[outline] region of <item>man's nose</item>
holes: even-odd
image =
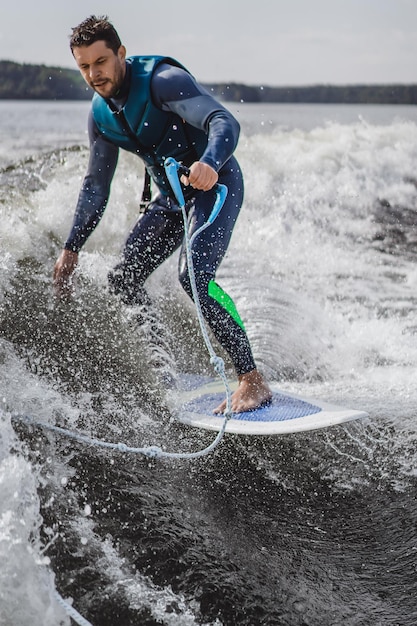
[[[94,83],[94,81],[100,74],[100,70],[99,68],[94,66],[90,66],[89,71],[90,78]]]

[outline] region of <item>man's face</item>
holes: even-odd
[[[80,71],[87,84],[103,98],[107,98],[114,97],[119,90],[123,81],[126,70],[125,60],[126,56],[125,46],[121,46],[116,54],[106,45],[105,41],[99,40],[88,46],[78,46],[73,48],[73,55]]]

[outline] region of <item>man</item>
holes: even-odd
[[[228,186],[228,194],[220,214],[213,223],[198,236],[193,245],[193,258],[197,287],[203,314],[216,337],[233,360],[240,384],[232,396],[231,407],[233,412],[252,410],[271,401],[270,389],[256,368],[248,339],[241,320],[230,298],[215,282],[215,273],[226,251],[243,199],[243,180],[239,166],[233,154],[239,135],[239,125],[232,115],[200,86],[183,66],[171,58],[151,56],[126,58],[126,50],[113,26],[106,17],[90,16],[71,31],[70,47],[81,74],[94,93],[89,121],[90,159],[87,173],[79,195],[72,228],[63,250],[54,267],[54,282],[57,296],[70,294],[73,273],[77,265],[79,251],[100,220],[106,207],[120,147],[137,154],[142,160],[158,192],[134,226],[126,242],[121,261],[109,275],[110,287],[128,304],[142,304],[148,300],[143,286],[149,275],[183,243],[183,225],[182,216],[165,174],[164,159],[171,156],[189,168],[189,176],[181,176],[186,204],[190,236],[207,220],[215,199],[214,185],[218,181]],[[186,253],[183,245],[180,253],[179,278],[181,285],[191,298],[192,294],[186,264]],[[224,402],[214,410],[219,413],[225,410]]]

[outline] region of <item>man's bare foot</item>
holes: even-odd
[[[248,373],[239,376],[239,383],[238,387],[231,397],[231,409],[233,413],[239,413],[252,410],[269,403],[272,399],[272,394],[269,387],[259,372],[255,369]],[[224,413],[226,406],[226,400],[213,410],[215,414]]]

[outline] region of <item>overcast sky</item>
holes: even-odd
[[[417,0],[252,0],[184,0],[154,0],[147,2],[140,0],[68,0],[0,0],[0,59],[29,63],[76,68],[67,44],[71,28],[93,13],[98,15],[107,14],[115,26],[129,54],[164,54],[176,57],[202,82],[240,82],[256,85],[289,85],[377,83],[417,83]]]

